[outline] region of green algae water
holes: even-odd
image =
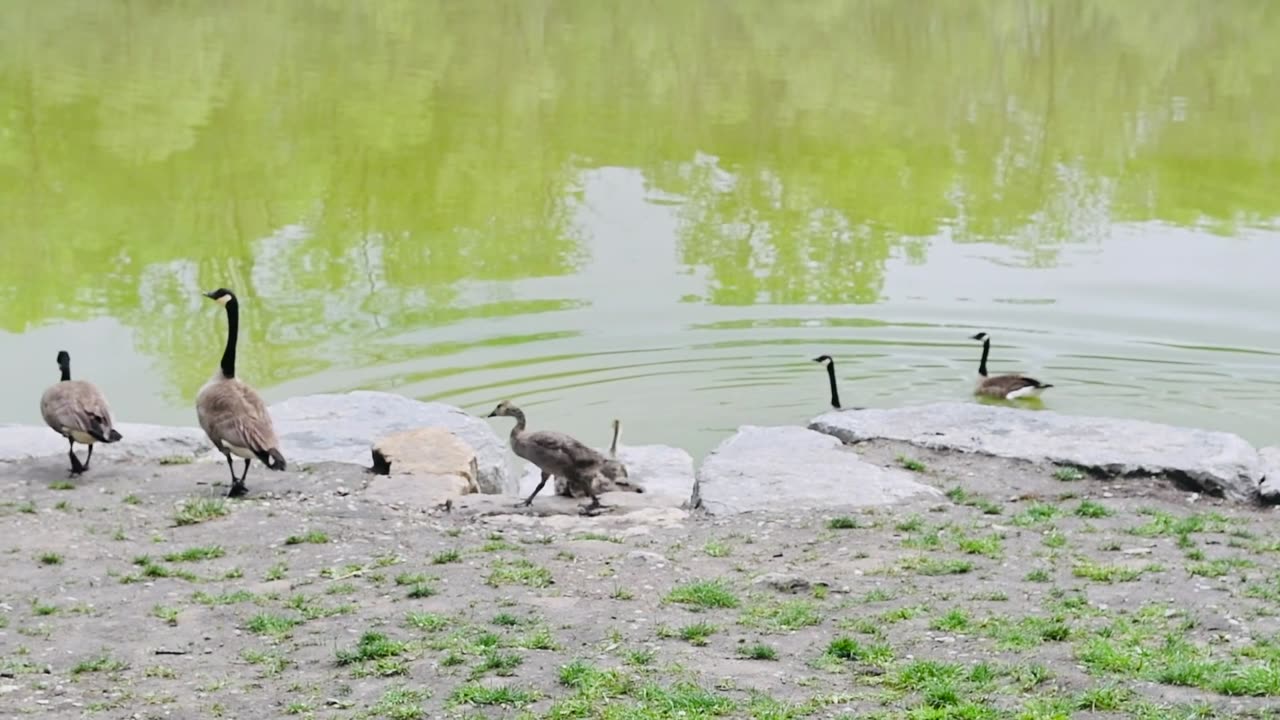
[[[56,351],[70,350],[76,375],[99,383],[121,421],[194,424],[194,393],[217,366],[226,320],[200,292],[230,286],[242,297],[241,374],[272,402],[300,394],[377,388],[486,413],[502,398],[526,408],[532,427],[564,429],[603,446],[613,416],[624,420],[623,444],[673,443],[701,455],[740,424],[800,424],[827,407],[826,376],[811,357],[834,355],[846,405],[884,406],[970,398],[980,347],[966,338],[981,329],[993,334],[992,371],[1024,371],[1052,384],[1043,407],[1070,413],[1115,415],[1234,431],[1261,445],[1280,440],[1280,3],[1235,1],[996,0],[984,3],[805,0],[606,2],[587,0],[173,3],[17,0],[5,5],[0,36],[0,422],[39,423],[38,394],[57,378]]]

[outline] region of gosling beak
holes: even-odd
[[[498,414],[496,408],[495,410],[490,412],[486,417],[496,417]]]

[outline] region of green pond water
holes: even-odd
[[[77,375],[99,383],[122,421],[194,424],[193,395],[216,368],[226,330],[222,311],[199,293],[226,285],[242,296],[241,374],[272,402],[305,393],[377,388],[485,413],[505,397],[528,409],[532,427],[563,429],[604,445],[613,416],[624,420],[624,443],[671,443],[701,455],[740,424],[801,424],[827,407],[827,384],[816,354],[836,356],[845,404],[887,407],[944,399],[970,401],[980,347],[967,336],[984,329],[994,336],[993,371],[1024,371],[1053,384],[1042,406],[1069,413],[1124,416],[1234,431],[1261,445],[1280,439],[1280,2],[1115,0],[950,2],[717,0],[153,2],[12,0],[0,28],[0,422],[39,423],[38,396],[56,377],[55,352],[70,350]]]

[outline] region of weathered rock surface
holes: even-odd
[[[370,449],[377,439],[398,431],[434,426],[445,428],[467,444],[475,453],[479,472],[476,483],[482,493],[512,493],[516,490],[515,478],[509,472],[504,444],[485,421],[447,404],[422,402],[392,393],[356,391],[351,393],[310,395],[289,399],[273,405],[269,408],[286,457],[303,462],[333,461],[364,464],[368,462]]]
[[[1280,447],[1267,447],[1259,451],[1260,458],[1263,468],[1263,479],[1259,487],[1261,497],[1268,502],[1280,501]]]
[[[1134,474],[1167,474],[1212,494],[1243,501],[1256,500],[1263,467],[1256,449],[1235,434],[1171,426],[1142,421],[1110,418],[1070,416],[1048,411],[1034,411],[972,403],[936,403],[893,409],[872,409],[849,412],[828,412],[813,419],[808,428],[850,442],[877,439],[903,441],[923,447],[984,454],[1030,461],[1072,465],[1110,476]]]
[[[450,431],[440,427],[429,427],[393,433],[377,441],[372,450],[374,474],[364,491],[366,497],[393,505],[431,509],[449,499],[477,492],[478,463],[474,450]]]
[[[688,508],[692,494],[695,478],[694,461],[688,452],[682,449],[663,445],[645,445],[641,446],[623,446],[618,448],[618,458],[627,467],[628,479],[643,488],[647,500],[646,505]],[[523,497],[533,491],[540,479],[540,471],[533,464],[522,461],[525,469],[520,478],[519,494]],[[538,496],[553,492],[553,481],[549,481]],[[609,495],[622,494],[621,491]]]
[[[199,428],[124,423],[116,426],[124,438],[119,442],[95,448],[94,463],[103,460],[156,460],[173,457],[194,458],[213,454],[213,447]],[[64,438],[46,426],[0,425],[0,461],[19,461],[55,455],[66,455],[69,445]],[[82,459],[87,449],[79,444],[77,450]]]
[[[743,426],[709,455],[698,471],[693,500],[694,507],[701,507],[714,514],[732,514],[754,511],[885,505],[915,497],[942,496],[939,490],[918,482],[907,472],[866,463],[834,437],[798,427],[773,427]]]

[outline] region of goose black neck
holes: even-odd
[[[834,361],[830,361],[826,363],[826,368],[829,379],[831,398],[831,406],[836,409],[841,409],[837,386],[836,375],[834,368]]]
[[[60,373],[61,371],[60,380],[66,382],[71,380],[70,365],[69,361],[65,363],[60,363]]]
[[[983,343],[983,350],[980,361],[979,374],[982,377],[988,377],[987,363],[990,347],[990,339],[988,336]]]
[[[221,363],[221,372],[225,378],[230,379],[235,377],[235,370],[236,350],[238,338],[238,301],[233,297],[225,305],[228,321],[228,337]]]

